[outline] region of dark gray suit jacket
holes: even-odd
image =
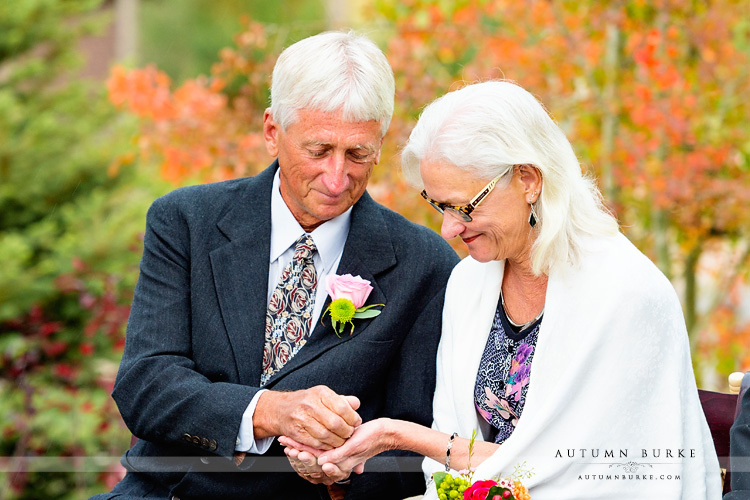
[[[150,488],[186,499],[282,498],[319,498],[326,488],[311,485],[291,472],[267,472],[289,467],[277,442],[263,457],[248,456],[240,471],[231,460],[243,412],[259,388],[263,352],[270,242],[270,193],[277,162],[255,177],[179,189],[155,201],[148,213],[141,270],[128,325],[126,346],[113,394],[126,424],[139,441],[122,459],[129,473],[116,491],[143,497]],[[324,384],[340,394],[355,395],[363,402],[359,412],[365,422],[381,415],[431,425],[437,344],[439,340],[445,284],[458,256],[438,235],[377,204],[366,192],[353,208],[351,226],[337,274],[360,275],[375,287],[367,303],[385,303],[381,316],[357,321],[353,336],[336,337],[329,320],[318,324],[306,346],[266,385],[267,389],[289,391]],[[353,478],[347,498],[399,498],[424,491],[422,474],[393,471],[387,474],[370,472]]]
[[[724,496],[724,500],[750,500],[750,388],[742,396],[740,413],[731,428],[730,435],[730,471],[731,487],[732,491]],[[746,374],[743,382],[747,382],[747,380],[750,375]]]

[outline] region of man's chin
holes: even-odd
[[[323,210],[319,210],[316,216],[319,220],[326,221],[330,220],[342,214],[348,210],[349,206],[347,203],[346,205],[340,206],[336,205],[327,207]]]
[[[307,212],[303,220],[298,220],[301,226],[308,232],[310,232],[324,223],[342,214],[347,211],[350,205],[345,205],[343,208],[338,206],[326,207],[318,207],[319,209],[314,212],[310,211]]]
[[[352,201],[350,197],[333,197],[322,195],[320,197],[320,202],[310,210],[310,213],[321,219],[329,220],[342,214],[348,210],[357,201]]]

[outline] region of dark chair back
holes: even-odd
[[[724,489],[723,493],[730,491],[730,481],[728,472],[730,448],[729,443],[730,433],[730,429],[734,421],[738,398],[738,394],[721,393],[698,389],[699,397],[707,420],[721,468],[724,482]]]
[[[731,491],[729,466],[730,458],[730,430],[741,409],[741,398],[750,386],[750,371],[743,376],[739,390],[739,394],[722,393],[698,389],[699,397],[707,420],[721,468],[723,483],[723,495]],[[731,374],[730,379],[730,388],[737,392],[735,377],[740,374]]]

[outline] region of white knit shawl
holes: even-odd
[[[657,268],[622,235],[590,241],[578,267],[550,273],[545,311],[533,360],[525,407],[513,435],[475,471],[474,480],[512,473],[515,466],[524,462],[535,474],[525,481],[533,500],[588,499],[720,499],[720,472],[710,433],[698,397],[681,305],[671,284]],[[473,398],[477,372],[497,305],[505,261],[480,263],[468,257],[454,269],[448,285],[443,316],[443,331],[438,353],[433,428],[468,438],[474,428],[484,437],[488,427],[475,410]],[[445,466],[427,458],[422,465],[427,478]],[[431,482],[424,499],[437,498]]]

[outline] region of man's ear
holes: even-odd
[[[542,190],[543,180],[542,175],[538,168],[532,165],[519,165],[519,178],[525,187],[524,192],[527,198],[527,202],[531,203],[536,201]]]
[[[375,165],[379,164],[381,156],[382,146],[382,145],[384,141],[384,137],[382,137],[380,143],[375,159],[374,163]]]
[[[271,112],[270,108],[267,108],[264,113],[263,122],[263,134],[266,147],[269,155],[275,158],[278,156],[279,148],[278,144],[279,142],[279,135],[281,128],[279,124],[275,121]]]

